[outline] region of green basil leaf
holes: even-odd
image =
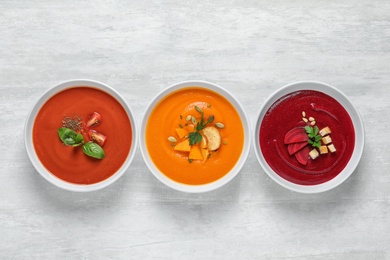
[[[314,136],[316,136],[318,134],[319,130],[319,129],[316,125],[314,128]]]
[[[203,124],[200,122],[198,122],[196,126],[196,130],[199,131],[203,129]]]
[[[81,133],[76,133],[73,129],[63,127],[58,129],[58,134],[61,140],[65,145],[72,146],[78,146],[84,143],[84,139]]]
[[[198,132],[190,132],[188,136],[189,138],[189,142],[191,146],[197,143],[200,143],[202,139],[202,135]]]
[[[105,155],[103,148],[96,143],[92,142],[88,142],[84,144],[82,148],[84,153],[89,156],[98,159],[102,159],[106,156]]]
[[[200,143],[202,139],[202,135],[199,133],[197,133],[197,137],[196,142],[199,143]]]
[[[320,142],[316,142],[312,145],[315,147],[316,147],[320,148],[321,144]]]
[[[196,133],[198,132],[190,132],[188,136],[189,138],[189,142],[191,146],[195,144],[196,142]]]
[[[84,143],[84,139],[82,134],[80,133],[79,133],[76,135],[75,144],[72,145],[74,146],[79,146]]]
[[[77,135],[75,131],[71,129],[67,128],[59,128],[58,130],[58,134],[62,142],[66,145],[73,145],[76,143],[76,139]]]

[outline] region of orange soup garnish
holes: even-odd
[[[161,172],[171,179],[178,182],[191,185],[197,185],[209,183],[220,179],[232,169],[239,159],[243,148],[244,136],[243,126],[239,115],[231,103],[218,93],[207,89],[196,87],[189,87],[170,94],[157,104],[149,117],[146,128],[146,145],[152,161]]]

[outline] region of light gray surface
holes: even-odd
[[[356,1],[206,1],[200,4],[196,1],[0,1],[0,258],[35,259],[163,258],[198,259],[381,259],[390,258],[390,155],[389,142],[390,78],[390,2],[366,0]],[[68,192],[52,186],[35,171],[26,154],[23,137],[24,123],[29,110],[44,91],[58,82],[74,78],[89,78],[104,82],[112,86],[124,96],[133,109],[139,123],[148,104],[158,91],[173,83],[191,79],[203,79],[219,84],[233,93],[243,105],[251,121],[266,98],[283,85],[300,80],[317,80],[332,84],[348,95],[361,114],[366,128],[366,145],[363,157],[355,173],[342,185],[325,193],[310,195],[291,192],[277,185],[263,172],[252,150],[242,171],[231,183],[220,189],[206,194],[186,194],[169,189],[155,179],[146,167],[139,151],[126,174],[115,184],[101,191],[84,194]]]

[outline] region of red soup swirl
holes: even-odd
[[[112,176],[124,163],[130,151],[132,143],[132,127],[126,111],[118,101],[108,93],[92,87],[82,86],[76,86],[62,91],[51,97],[41,108],[36,117],[33,128],[33,140],[34,148],[39,159],[46,169],[58,178],[71,183],[84,185],[98,183]],[[75,140],[82,144],[78,146],[68,145],[61,140],[58,133],[61,128],[72,129],[83,137],[83,141]],[[101,146],[103,152],[97,154],[93,153],[97,143]],[[83,149],[90,147],[86,154]]]
[[[288,94],[280,98],[268,109],[261,123],[259,137],[261,150],[268,165],[281,177],[293,183],[303,185],[317,185],[331,180],[343,170],[351,158],[354,149],[355,135],[353,124],[348,113],[338,101],[324,93],[312,90],[300,90]]]

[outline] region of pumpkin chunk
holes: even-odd
[[[179,151],[186,152],[190,152],[191,148],[190,143],[189,145],[189,141],[190,140],[186,139],[182,141],[177,144],[174,148],[174,150]]]
[[[210,151],[206,148],[201,148],[201,153],[203,158],[203,162],[205,162],[208,158],[210,154]]]
[[[180,139],[181,139],[187,135],[188,135],[188,131],[186,129],[182,128],[176,128],[175,130],[177,135],[179,138]]]
[[[194,145],[192,146],[191,146],[189,155],[189,159],[198,160],[203,160],[203,158],[200,147],[198,145]]]

